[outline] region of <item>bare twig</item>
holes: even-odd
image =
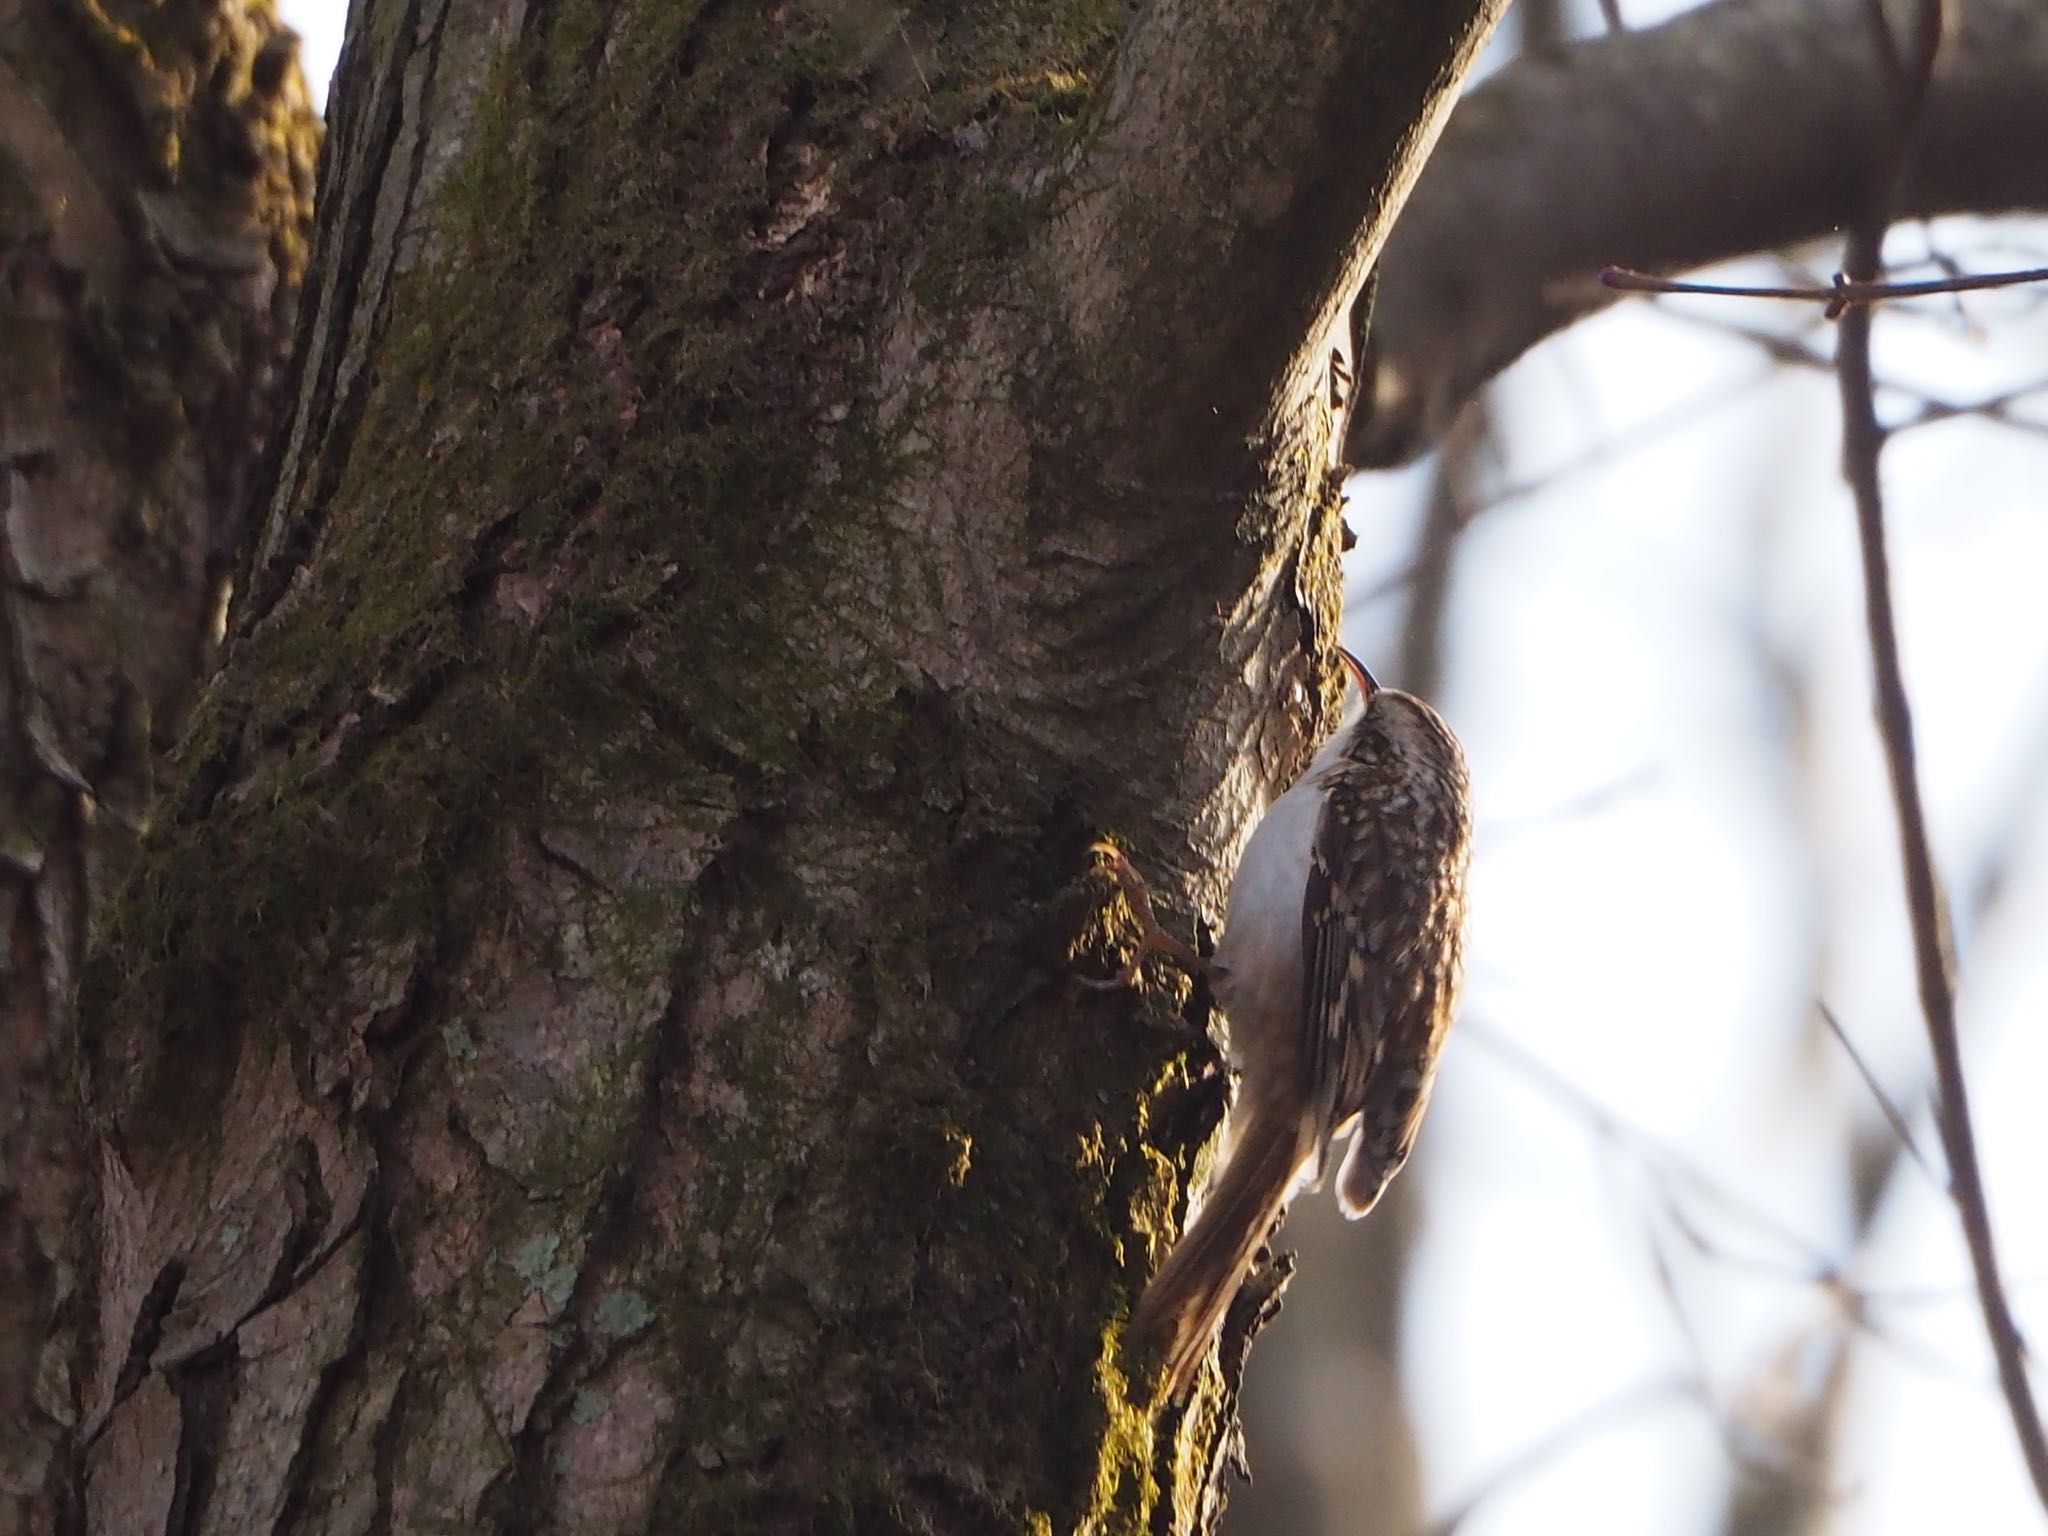
[[[1910,413],[1892,422],[1887,430],[1892,436],[1917,427],[1964,418],[1987,420],[2029,435],[2048,436],[2048,423],[2016,415],[2013,408],[2048,391],[2048,378],[2038,378],[1973,402],[1944,399],[1924,389],[1894,380],[1878,380],[1879,390],[1906,397],[1911,403]],[[1753,346],[1776,363],[1801,370],[1834,374],[1836,367],[1834,353],[1817,348],[1798,334],[1784,334],[1742,325],[1723,318],[1669,308],[1659,311],[1664,316]]]
[[[1601,284],[1615,291],[1776,299],[1823,303],[1829,318],[1838,318],[1853,308],[1885,301],[1999,288],[2048,281],[2048,267],[1986,274],[1954,274],[1937,279],[1902,282],[1851,279],[1846,272],[1838,272],[1828,286],[1720,284],[1672,279],[1619,266],[1608,266],[1600,273]]]
[[[1824,1024],[1848,1057],[1884,1117],[1899,1145],[1916,1165],[1939,1187],[1943,1184],[1921,1151],[1903,1114],[1887,1093],[1826,1002],[1816,1002],[1817,1010]]]
[[[1939,1127],[1950,1174],[1950,1195],[1958,1210],[2003,1394],[2038,1498],[2048,1508],[2048,1440],[2027,1379],[2024,1344],[2005,1293],[1973,1133],[1958,1035],[1946,909],[1931,855],[1917,773],[1909,698],[1904,684],[1888,569],[1879,463],[1885,435],[1877,419],[1871,359],[1872,310],[1856,304],[1843,315],[1837,356],[1844,425],[1844,469],[1856,506],[1880,734],[1893,790],[1920,999],[1935,1063]],[[1887,143],[1881,145],[1868,209],[1850,228],[1843,268],[1853,282],[1873,282],[1879,272],[1882,245],[1939,48],[1942,20],[1940,0],[1922,0],[1909,56],[1903,56],[1878,4],[1871,5],[1873,24],[1888,50],[1896,110]]]
[[[1477,1512],[1481,1505],[1507,1486],[1545,1468],[1581,1443],[1637,1420],[1644,1412],[1673,1403],[1705,1401],[1698,1382],[1682,1375],[1644,1382],[1593,1404],[1545,1432],[1537,1440],[1496,1470],[1481,1486],[1427,1527],[1425,1536],[1452,1536]]]
[[[1675,1148],[1618,1115],[1575,1080],[1486,1021],[1468,1013],[1460,1020],[1460,1038],[1480,1047],[1586,1123],[1602,1139],[1625,1150],[1648,1173],[1675,1225],[1701,1251],[1734,1258],[1738,1266],[1811,1283],[1838,1284],[1841,1276],[1840,1261],[1814,1240],[1748,1197],[1747,1192],[1687,1158]],[[1708,1239],[1685,1211],[1676,1189],[1682,1185],[1739,1222],[1788,1257],[1734,1256],[1725,1243]]]
[[[1483,821],[1481,833],[1490,849],[1499,849],[1505,842],[1534,832],[1553,830],[1572,822],[1598,817],[1658,786],[1665,776],[1663,769],[1655,762],[1646,762],[1626,772],[1617,774],[1540,810],[1508,819]]]
[[[1469,1016],[1460,1021],[1461,1039],[1480,1047],[1524,1079],[1544,1097],[1584,1123],[1595,1137],[1623,1153],[1648,1179],[1655,1210],[1694,1256],[1718,1268],[1762,1280],[1816,1290],[1835,1301],[1842,1325],[1928,1376],[1964,1386],[1991,1385],[1980,1372],[1963,1366],[1927,1342],[1901,1330],[1887,1317],[1899,1310],[1946,1307],[1971,1298],[1975,1287],[1871,1288],[1849,1278],[1866,1231],[1841,1253],[1831,1252],[1756,1203],[1745,1190],[1725,1182],[1649,1132],[1620,1118],[1576,1081],[1486,1022]],[[1733,1231],[1711,1232],[1693,1208],[1712,1208],[1779,1252],[1767,1252],[1754,1242],[1732,1242]],[[2010,1282],[2013,1290],[2048,1287],[2048,1274]],[[1702,1405],[1712,1407],[1697,1371],[1693,1377]],[[1469,1508],[1457,1512],[1460,1521],[1471,1513]]]
[[[1482,516],[1555,488],[1573,476],[1620,464],[1652,449],[1662,440],[1697,425],[1706,415],[1747,398],[1770,376],[1768,368],[1701,392],[1663,410],[1624,437],[1604,439],[1566,461],[1541,471],[1537,476],[1505,484],[1461,510],[1464,522],[1457,531],[1460,536]],[[1411,560],[1373,583],[1346,590],[1345,607],[1347,614],[1400,593],[1424,576],[1435,551],[1423,544]]]

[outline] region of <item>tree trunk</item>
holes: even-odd
[[[76,991],[89,925],[148,810],[166,750],[210,661],[253,465],[267,425],[310,233],[317,126],[286,33],[266,4],[197,0],[164,6],[15,0],[0,7],[0,1533],[53,1530],[75,1508],[79,1416],[94,1360],[92,1135],[78,1113]]]
[[[1145,1010],[1074,986],[1116,936],[1085,849],[1105,831],[1129,843],[1183,924],[1210,916],[1249,814],[1300,763],[1337,693],[1327,665],[1338,603],[1330,340],[1501,0],[1097,5],[1012,3],[945,20],[827,0],[753,5],[372,0],[357,7],[335,103],[293,393],[220,674],[198,708],[157,821],[88,970],[80,1027],[94,1253],[62,1523],[95,1531],[1195,1530],[1215,1523],[1250,1302],[1191,1412],[1158,1415],[1118,1349],[1124,1312],[1172,1233],[1223,1095],[1215,1050],[1151,992]]]

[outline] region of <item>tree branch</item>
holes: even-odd
[[[1368,468],[1405,462],[1436,442],[1457,410],[1490,378],[1538,341],[1614,300],[1597,279],[1608,263],[1667,273],[1830,234],[1866,206],[1873,135],[1885,103],[1856,0],[1721,0],[1654,29],[1609,36],[1517,63],[1462,102],[1385,249],[1347,452],[1348,462]],[[1958,10],[1897,195],[1896,217],[2048,209],[2048,166],[2034,150],[2048,135],[2048,19],[2031,0],[1975,0]]]
[[[1220,0],[1171,0],[1146,11],[1121,50],[1102,121],[1071,175],[1073,196],[1053,234],[1050,258],[1066,296],[1074,334],[1110,387],[1104,404],[1143,429],[1119,434],[1130,452],[1187,475],[1190,465],[1244,464],[1243,442],[1268,435],[1321,381],[1328,345],[1447,116],[1453,94],[1506,0],[1437,0],[1400,6],[1333,0],[1275,9]]]
[[[1879,462],[1885,435],[1876,415],[1871,353],[1872,310],[1853,305],[1842,318],[1837,361],[1844,422],[1844,471],[1855,499],[1880,733],[1894,796],[1919,995],[1936,1067],[1938,1124],[1950,1173],[1950,1194],[1959,1212],[2000,1382],[2036,1494],[2048,1507],[2048,1440],[2026,1376],[2025,1346],[2005,1295],[1972,1127],[1956,1021],[1954,977],[1946,908],[1931,854],[1918,780],[1909,700],[1904,682],[1890,585]],[[1874,136],[1879,170],[1864,211],[1851,228],[1843,267],[1853,282],[1877,279],[1883,241],[1906,165],[1930,152],[1917,138],[1942,38],[1940,0],[1921,0],[1913,55],[1901,62],[1894,47],[1889,56],[1895,114]]]
[[[1614,266],[1602,270],[1601,281],[1605,287],[1623,292],[1761,298],[1824,304],[1827,319],[1836,319],[1845,308],[1855,305],[2004,288],[2048,281],[2048,267],[1978,274],[1954,274],[1933,280],[1854,282],[1838,271],[1828,286],[1728,284],[1670,279]]]

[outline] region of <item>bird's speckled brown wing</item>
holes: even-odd
[[[1385,911],[1383,860],[1373,857],[1372,806],[1357,771],[1341,767],[1330,774],[1314,841],[1303,907],[1302,1069],[1319,1142],[1326,1142],[1341,1120],[1354,1113],[1378,1051],[1378,1029],[1366,1015],[1372,1003],[1371,969],[1378,960],[1369,924],[1372,913]]]

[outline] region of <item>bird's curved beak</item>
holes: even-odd
[[[1339,656],[1355,682],[1363,699],[1368,700],[1379,690],[1380,686],[1371,671],[1350,652],[1340,647]]]

